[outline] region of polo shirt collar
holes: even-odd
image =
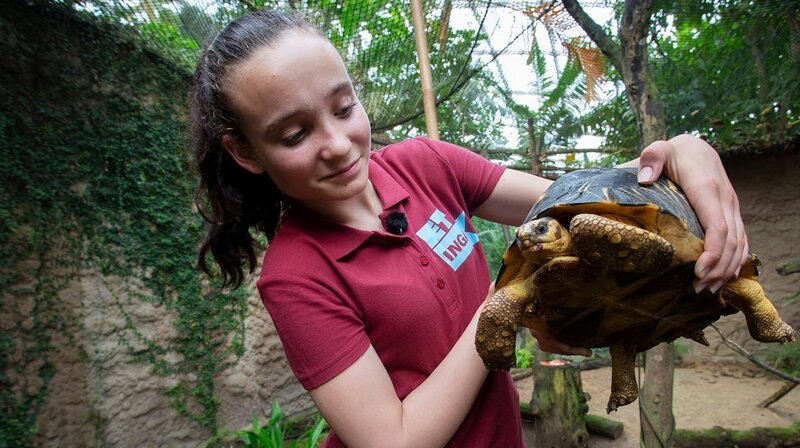
[[[378,232],[357,229],[328,221],[315,213],[298,204],[293,204],[291,209],[283,219],[282,225],[287,225],[295,228],[307,235],[313,236],[327,251],[337,261],[347,256],[371,238],[375,237],[388,241],[395,241],[400,242],[406,240],[407,236],[395,235],[385,231]],[[381,166],[370,158],[369,169],[369,178],[379,197],[384,211],[381,215],[382,221],[390,210],[402,209],[400,203],[410,196],[408,192]]]

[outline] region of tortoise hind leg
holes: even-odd
[[[721,296],[723,300],[741,311],[745,317],[749,332],[754,339],[763,342],[778,342],[782,343],[796,340],[795,331],[780,318],[775,308],[766,296],[762,288],[758,282],[749,278],[740,277],[729,280],[721,290]]]
[[[669,268],[672,263],[674,250],[671,244],[665,239],[653,233],[635,226],[602,216],[591,214],[579,214],[572,218],[570,225],[570,232],[575,250],[580,258],[591,264],[608,266],[612,269],[617,271],[656,274],[660,273]]]
[[[620,344],[610,346],[610,352],[612,364],[612,375],[611,394],[607,406],[607,413],[614,411],[620,406],[626,405],[634,401],[638,398],[638,387],[635,376],[635,359],[637,352],[635,345]]]
[[[530,302],[536,290],[530,281],[524,281],[509,285],[495,292],[487,301],[480,315],[476,335],[476,348],[486,367],[491,370],[508,370],[516,363],[515,354],[516,330],[525,306]]]

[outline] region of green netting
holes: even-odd
[[[209,41],[222,25],[254,8],[264,7],[300,10],[322,28],[340,50],[371,118],[374,131],[379,132],[391,129],[422,114],[422,102],[416,51],[409,4],[402,2],[344,1],[311,1],[241,2],[176,0],[96,1],[69,3],[75,9],[121,25],[142,38],[149,47],[187,69],[193,68],[200,47]],[[521,55],[530,51],[534,26],[551,9],[554,2],[536,2],[494,3],[490,1],[444,1],[428,1],[423,4],[435,91],[438,103],[445,102],[505,52]],[[509,90],[504,74],[495,72],[494,84]],[[481,95],[474,91],[467,95],[467,100]]]
[[[602,134],[612,155],[607,164],[635,154],[639,142],[625,99],[624,88],[604,57],[559,1],[424,0],[425,23],[442,139],[455,142],[520,168],[527,168],[529,146],[539,147],[545,171],[562,172],[565,165],[585,165],[590,159],[575,148],[578,136],[592,132]],[[664,0],[653,3],[651,65],[659,74],[670,133],[692,132],[713,140],[721,150],[779,141],[797,134],[800,37],[796,2],[723,0]],[[255,8],[295,9],[303,12],[329,36],[342,54],[371,120],[376,141],[390,140],[424,132],[422,96],[409,2],[354,0],[105,0],[52,0],[121,26],[137,36],[144,44],[187,70],[192,70],[199,50],[227,22]],[[622,1],[583,1],[579,3],[614,37]]]

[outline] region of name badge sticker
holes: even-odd
[[[416,233],[433,251],[455,271],[460,267],[460,266],[473,251],[473,247],[479,240],[478,234],[466,231],[466,216],[464,211],[460,214],[454,223],[450,223],[441,211],[435,210],[425,224]]]

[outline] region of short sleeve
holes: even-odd
[[[473,151],[445,142],[419,138],[428,147],[438,154],[449,167],[458,183],[470,212],[481,206],[488,198],[505,170],[504,167],[488,160]]]
[[[365,332],[363,320],[358,316],[356,310],[324,283],[313,278],[302,278],[283,275],[262,277],[258,285],[261,298],[271,317],[282,342],[285,353],[293,372],[305,389],[310,390],[318,387],[336,376],[357,360],[367,349],[370,342]]]

